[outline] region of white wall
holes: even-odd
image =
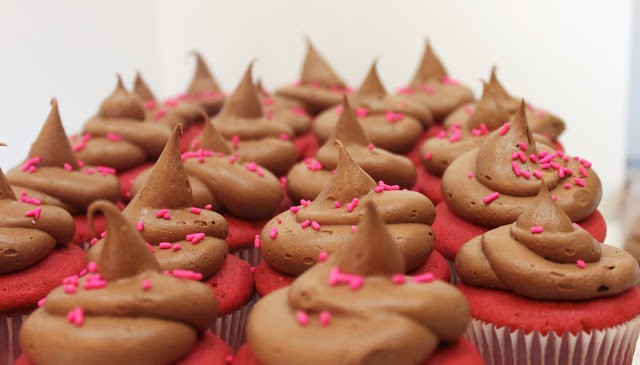
[[[479,90],[478,78],[487,77],[490,66],[495,63],[500,66],[500,77],[511,91],[555,112],[568,122],[568,130],[562,139],[569,152],[589,157],[603,180],[605,197],[602,207],[606,213],[613,213],[624,176],[625,135],[628,116],[632,2],[628,0],[611,2],[546,0],[527,3],[495,0],[469,2],[444,0],[365,1],[343,0],[306,1],[298,0],[264,1],[235,0],[231,1],[162,0],[146,5],[133,2],[88,3],[63,1],[63,5],[38,5],[39,12],[34,14],[21,3],[16,9],[3,5],[0,12],[0,107],[8,121],[18,121],[26,127],[5,131],[3,139],[14,147],[0,155],[0,162],[5,168],[22,158],[28,147],[28,142],[46,114],[49,95],[59,95],[65,124],[76,130],[85,116],[94,111],[100,99],[110,91],[113,73],[121,71],[128,75],[137,68],[141,69],[161,96],[184,90],[191,75],[193,64],[186,52],[196,48],[202,51],[223,87],[232,90],[249,61],[257,57],[256,71],[270,87],[296,79],[304,52],[303,35],[307,33],[345,79],[354,84],[360,83],[373,57],[381,57],[379,68],[389,90],[407,81],[413,72],[421,52],[425,36],[429,36],[451,74]],[[51,55],[53,48],[61,53]]]

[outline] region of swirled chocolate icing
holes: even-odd
[[[292,85],[283,86],[276,90],[276,94],[283,97],[293,99],[303,103],[307,111],[312,114],[316,114],[325,109],[340,103],[341,99],[341,94],[349,91],[348,86],[337,74],[322,55],[318,52],[310,40],[306,38],[307,52],[302,68],[299,80]]]
[[[398,93],[424,105],[430,110],[433,116],[436,121],[442,121],[446,115],[459,106],[470,102],[474,100],[471,90],[456,80],[450,77],[445,68],[433,50],[429,42],[427,41],[422,59],[418,68],[409,86],[400,88]]]
[[[352,158],[340,141],[335,141],[338,152],[338,162],[335,172],[328,183],[313,202],[303,201],[301,206],[294,207],[270,220],[263,229],[261,236],[261,256],[269,266],[279,271],[293,275],[298,275],[313,265],[320,252],[332,253],[344,244],[345,239],[352,234],[352,226],[357,224],[364,211],[365,203],[371,201],[378,206],[404,258],[407,270],[412,270],[424,262],[433,250],[434,240],[431,225],[435,217],[435,209],[430,200],[420,193],[404,190],[381,183],[377,184]]]
[[[526,114],[532,132],[541,134],[554,140],[558,138],[565,128],[564,122],[558,117],[547,111],[537,108],[527,103]],[[489,83],[486,91],[492,94],[497,101],[506,109],[509,114],[514,114],[518,109],[521,99],[510,95],[496,77],[496,67],[494,66],[492,70]],[[459,124],[463,126],[468,122],[476,111],[477,102],[473,102],[459,107],[448,115],[444,122],[446,127],[450,127],[455,124]]]
[[[147,364],[152,365],[173,363],[188,354],[198,341],[198,336],[208,328],[217,317],[217,304],[215,296],[208,287],[194,280],[180,279],[169,274],[163,275],[160,266],[147,247],[143,239],[126,220],[115,206],[105,201],[97,201],[90,207],[89,214],[90,220],[96,212],[100,211],[106,215],[109,224],[103,250],[97,262],[97,270],[89,265],[90,271],[85,276],[65,279],[65,285],[55,289],[47,296],[44,306],[37,310],[25,321],[21,331],[20,338],[23,350],[30,361],[38,365],[61,364]]]
[[[510,122],[492,133],[479,148],[468,152],[457,158],[445,171],[442,180],[443,196],[450,210],[467,221],[486,227],[493,228],[514,222],[536,198],[540,180],[544,180],[559,205],[574,222],[580,221],[591,215],[596,209],[602,197],[602,190],[600,180],[588,161],[580,158],[567,156],[561,151],[555,151],[549,147],[534,141],[526,119],[524,101]]]
[[[179,124],[174,129],[165,149],[152,170],[143,188],[138,191],[123,213],[129,223],[139,227],[141,235],[154,249],[154,254],[163,270],[188,269],[202,274],[205,279],[215,274],[222,265],[228,252],[228,247],[225,241],[228,234],[228,224],[218,213],[204,209],[194,209],[191,187],[181,159],[178,144],[182,128]],[[106,246],[99,241],[88,251],[88,261],[96,260]]]
[[[285,124],[292,128],[295,135],[300,135],[309,129],[311,122],[311,118],[304,108],[304,104],[296,100],[282,97],[277,95],[273,95],[264,88],[260,79],[256,83],[256,89],[260,98],[263,107],[264,113],[266,119]]]
[[[112,94],[103,101],[97,114],[88,120],[83,127],[83,135],[72,138],[73,148],[78,159],[88,164],[109,166],[121,171],[136,167],[148,161],[157,159],[170,135],[171,129],[167,125],[176,124],[172,122],[161,123],[145,122],[146,115],[142,101],[134,94],[127,91],[124,87],[120,76],[118,76],[118,83]],[[177,115],[173,115],[176,121],[180,120]]]
[[[277,123],[269,120],[265,117],[258,93],[252,79],[252,61],[235,90],[220,112],[211,121],[223,137],[231,141],[234,152],[247,161],[253,161],[265,167],[277,175],[284,174],[297,161],[299,157],[294,145],[290,140],[294,135],[292,128],[283,123]]]
[[[357,91],[349,97],[350,104],[358,111],[358,120],[366,133],[371,139],[374,144],[384,149],[397,153],[404,153],[411,149],[418,139],[423,129],[429,128],[433,121],[433,117],[427,108],[422,104],[402,96],[396,96],[388,95],[379,77],[376,66],[378,61],[374,61],[369,72]],[[342,106],[338,105],[319,114],[313,126],[314,132],[321,141],[326,140],[334,129],[343,111]]]
[[[7,173],[7,178],[16,194],[22,195],[23,190],[27,196],[39,200],[42,204],[60,207],[72,214],[83,214],[92,202],[99,199],[118,201],[120,194],[118,181],[111,169],[101,166],[94,167],[85,165],[80,166],[73,153],[60,118],[57,101],[54,97],[51,102],[51,111],[38,136],[32,145],[27,158],[22,166],[16,166]]]
[[[203,131],[198,140],[197,149],[182,154],[182,163],[178,151],[174,149],[175,156],[171,159],[174,163],[184,165],[192,191],[193,198],[192,205],[198,207],[205,206],[211,203],[213,211],[220,212],[227,211],[240,218],[247,219],[260,219],[268,217],[275,213],[283,198],[282,188],[277,177],[264,168],[254,162],[246,163],[231,153],[232,149],[226,142],[211,123],[206,123]],[[131,189],[134,194],[141,190],[151,174],[151,170],[147,170],[137,177]],[[167,164],[165,174],[171,174],[176,168]]]
[[[247,321],[247,340],[252,353],[261,365],[284,365],[299,364],[304,357],[305,362],[319,365],[348,364],[420,364],[427,360],[441,342],[451,343],[463,335],[469,322],[469,307],[463,295],[451,285],[440,281],[424,282],[402,275],[406,268],[391,231],[386,228],[382,217],[385,213],[378,213],[373,203],[368,202],[356,232],[346,239],[342,248],[297,278],[292,285],[267,295],[256,304]]]
[[[343,110],[331,136],[320,148],[315,158],[306,159],[292,168],[287,176],[287,190],[293,201],[297,201],[301,199],[313,200],[329,181],[338,163],[338,152],[335,147],[335,141],[340,140],[357,164],[376,181],[383,181],[390,185],[398,185],[402,189],[409,189],[415,184],[416,176],[416,170],[412,162],[407,158],[401,155],[397,155],[375,146],[367,136],[358,120],[354,111],[345,97],[341,105]]]
[[[184,95],[179,96],[178,99],[182,100],[187,105],[191,104],[203,110],[210,116],[216,114],[222,107],[226,100],[226,96],[222,91],[213,75],[209,69],[204,59],[200,53],[196,51],[191,51],[196,60],[196,68],[192,79]]]
[[[499,227],[474,238],[463,246],[456,258],[456,271],[462,281],[466,284],[484,287],[508,290],[533,299],[554,300],[583,300],[619,294],[633,286],[640,276],[640,269],[635,259],[623,250],[611,246],[598,243],[589,233],[573,223],[567,215],[552,199],[543,180],[542,180],[540,190],[535,200],[522,214],[515,223]]]

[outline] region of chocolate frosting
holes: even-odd
[[[434,205],[423,195],[412,191],[402,190],[382,184],[376,185],[375,181],[355,162],[341,142],[335,141],[338,152],[338,163],[334,174],[313,202],[302,207],[297,207],[280,214],[267,223],[261,234],[261,254],[266,263],[274,269],[293,275],[298,275],[314,264],[319,253],[324,252],[332,253],[342,246],[346,237],[352,234],[352,227],[364,213],[364,204],[369,201],[374,202],[379,208],[404,258],[408,270],[412,270],[424,262],[433,250],[434,240],[431,225],[435,217]],[[278,232],[275,238],[271,237],[273,229]],[[313,221],[317,227],[311,226]]]
[[[117,201],[120,195],[118,182],[115,176],[101,169],[97,169],[86,165],[81,168],[73,153],[60,118],[57,101],[54,97],[51,102],[51,110],[38,136],[32,145],[27,158],[22,166],[17,166],[7,172],[7,179],[11,184],[14,192],[19,194],[23,191],[30,197],[38,199],[44,204],[60,207],[72,214],[81,214],[85,212],[91,202],[100,199]]]
[[[565,211],[572,221],[580,221],[591,215],[596,209],[602,196],[602,190],[600,180],[588,161],[578,158],[572,158],[539,143],[533,143],[532,133],[528,127],[523,100],[520,108],[508,124],[493,132],[479,148],[468,152],[457,158],[445,171],[442,182],[443,196],[449,208],[456,214],[466,220],[486,227],[493,228],[514,222],[535,199],[541,179],[545,181],[552,194],[556,196],[558,205]],[[499,197],[492,202],[497,193]]]
[[[228,234],[228,224],[218,213],[203,209],[197,213],[191,212],[192,202],[192,193],[186,170],[182,163],[179,150],[179,138],[183,128],[179,125],[174,129],[165,149],[152,170],[143,188],[139,190],[122,213],[130,224],[135,225],[142,221],[142,236],[151,246],[156,246],[154,254],[163,270],[188,269],[202,274],[204,279],[210,277],[217,272],[222,265],[228,252],[228,247],[225,241]],[[99,240],[89,251],[87,256],[89,261],[97,260],[105,246]],[[203,238],[194,244],[188,236],[203,233]],[[163,243],[172,244],[165,248],[159,246]],[[164,213],[169,214],[169,219],[164,217]],[[174,249],[175,245],[179,245],[180,249]]]
[[[107,201],[97,201],[89,209],[89,220],[99,211],[106,216],[109,223],[103,251],[97,262],[97,270],[79,278],[73,294],[69,294],[62,286],[55,289],[47,296],[44,306],[34,312],[25,322],[21,330],[20,339],[23,350],[30,361],[38,365],[61,364],[166,364],[173,363],[188,354],[197,342],[199,334],[208,329],[217,316],[217,303],[214,295],[208,287],[198,282],[162,274],[161,267],[146,246],[142,238],[120,213],[117,207]],[[107,285],[96,287],[89,284],[103,281]]]
[[[357,92],[349,97],[350,104],[361,113],[358,119],[366,133],[377,146],[396,153],[404,153],[411,149],[416,142],[422,130],[427,128],[433,123],[433,117],[427,108],[421,104],[403,97],[388,95],[380,80],[376,66],[378,61],[374,61],[369,72]],[[334,129],[342,113],[342,105],[328,109],[318,116],[313,126],[314,132],[321,141],[326,140]]]
[[[293,99],[286,98],[276,95],[271,95],[264,87],[260,79],[256,83],[256,89],[261,100],[264,112],[266,118],[289,126],[293,130],[295,135],[299,135],[307,131],[311,124],[311,118],[304,108],[304,104]]]
[[[255,85],[252,80],[252,70],[253,62],[251,62],[235,90],[218,115],[211,121],[223,137],[230,140],[239,138],[235,152],[246,161],[254,161],[278,175],[283,174],[298,160],[298,154],[293,143],[289,140],[294,134],[290,127],[282,123],[275,123],[266,119],[263,113],[262,106]]]
[[[307,159],[303,162],[294,165],[287,176],[287,189],[293,201],[303,199],[312,200],[316,197],[331,178],[333,170],[338,166],[338,152],[335,147],[335,141],[340,140],[360,167],[365,171],[376,181],[383,181],[390,185],[398,185],[402,189],[409,189],[415,184],[416,176],[416,170],[412,162],[407,158],[401,155],[397,155],[380,148],[374,146],[360,124],[354,111],[345,97],[342,104],[343,110],[331,136],[319,149],[315,159]]]
[[[98,113],[87,121],[83,127],[83,136],[72,140],[77,158],[88,164],[109,166],[121,171],[138,166],[150,160],[156,160],[162,151],[171,132],[167,125],[176,124],[173,122],[161,123],[145,122],[145,111],[141,100],[134,94],[129,92],[125,89],[118,75],[118,84],[114,91],[101,105]],[[171,115],[172,120],[180,121],[180,118],[176,115]]]
[[[469,307],[463,295],[451,285],[440,281],[417,283],[402,274],[406,269],[392,233],[384,225],[383,213],[378,213],[373,203],[368,202],[357,230],[326,262],[320,263],[303,274],[290,286],[271,293],[258,302],[249,316],[247,324],[247,340],[252,353],[261,365],[280,365],[299,364],[301,357],[314,364],[420,364],[427,360],[441,342],[451,343],[463,335],[469,322]],[[328,283],[336,272],[363,282],[356,290],[342,282],[334,285]],[[405,283],[397,284],[391,277],[404,279]]]
[[[433,116],[436,121],[442,121],[447,114],[459,106],[471,102],[474,98],[471,90],[454,79],[450,78],[445,68],[440,60],[433,50],[429,41],[427,41],[421,62],[412,79],[409,86],[402,89],[401,93],[410,99],[423,104],[430,110]]]
[[[456,271],[462,281],[469,285],[508,290],[529,298],[547,300],[584,300],[620,294],[634,285],[640,276],[640,268],[632,256],[620,249],[599,243],[587,232],[577,225],[572,224],[571,219],[553,200],[542,180],[540,190],[535,200],[513,224],[499,227],[473,239],[465,244],[456,257]]]
[[[307,53],[302,68],[299,82],[293,85],[283,86],[276,91],[277,95],[302,102],[309,113],[316,114],[325,109],[340,103],[340,94],[348,89],[347,85],[337,74],[322,55],[317,50],[309,38],[306,38],[307,48]]]
[[[226,98],[213,75],[209,69],[204,59],[200,53],[196,51],[191,51],[196,60],[196,68],[192,79],[187,89],[186,94],[191,97],[186,103],[191,103],[206,111],[209,116],[211,116],[218,112],[224,103]]]
[[[561,135],[565,128],[564,122],[558,117],[546,111],[527,104],[526,115],[532,132],[542,134],[554,140]],[[486,90],[506,109],[509,114],[513,114],[518,110],[521,99],[510,95],[496,77],[496,66],[493,66],[489,83]],[[449,127],[456,123],[466,125],[476,112],[478,103],[475,102],[464,105],[453,111],[444,121],[445,126]]]

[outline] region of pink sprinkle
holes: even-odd
[[[202,274],[189,270],[185,270],[175,269],[171,271],[171,275],[177,278],[184,279],[194,280],[198,281],[202,280]]]
[[[172,219],[171,218],[171,214],[168,212],[167,212],[163,215],[163,219],[168,220]]]
[[[579,169],[581,175],[586,178],[587,176],[588,178],[588,174],[586,169],[582,166],[580,166]]]
[[[447,85],[457,85],[461,83],[457,80],[449,76],[442,76],[440,80],[442,84]]]
[[[238,149],[239,144],[240,140],[240,137],[237,135],[233,135],[231,139],[232,145],[234,149]]]
[[[317,261],[320,262],[324,262],[326,261],[328,257],[328,253],[326,251],[322,251],[318,254],[317,259]]]
[[[259,233],[254,236],[254,247],[256,248],[260,248],[261,246],[261,242]]]
[[[517,176],[521,176],[522,172],[518,163],[516,162],[518,161],[512,161],[512,169],[515,175]]]
[[[530,161],[536,162],[538,161],[538,157],[534,154],[530,154],[529,157],[532,160]]]
[[[115,175],[116,173],[116,169],[110,167],[102,166],[98,166],[97,165],[96,170],[103,175]]]
[[[343,111],[343,107],[342,105],[338,105],[335,109],[335,111],[337,114],[341,114]]]
[[[592,166],[592,163],[585,159],[580,159],[580,161],[579,161],[584,167],[589,168]]]
[[[519,156],[518,152],[514,152],[511,156],[512,160],[517,160]]]
[[[144,222],[142,221],[138,221],[136,225],[137,232],[138,231],[140,232],[143,231],[144,227]]]
[[[500,135],[503,136],[508,132],[510,127],[509,123],[504,123],[499,132]]]
[[[351,202],[347,205],[347,210],[348,212],[352,212],[357,206],[359,202],[359,199],[357,198],[353,198]]]
[[[156,106],[156,102],[155,100],[151,100],[144,103],[144,108],[147,110],[151,110],[155,108]]]
[[[309,316],[303,311],[297,311],[296,314],[296,319],[299,324],[304,327],[305,325],[306,327],[309,323]]]
[[[45,297],[41,299],[37,302],[38,307],[41,307],[45,305],[46,303],[46,297]]]
[[[172,247],[173,251],[177,251],[181,250],[182,247],[180,243],[174,243]]]
[[[204,209],[206,210],[210,210],[212,209],[212,205],[210,204],[206,204],[208,205],[205,205]]]
[[[566,183],[563,185],[565,189],[569,189],[571,188],[571,184],[570,183]]]
[[[93,261],[92,261],[88,263],[87,268],[88,272],[93,273],[95,273],[97,270],[97,263]]]
[[[564,178],[565,176],[565,169],[561,167],[560,167],[558,171],[558,174],[559,178]]]
[[[149,243],[145,242],[147,246],[152,253],[155,253],[156,252],[155,248],[151,245]]]
[[[488,204],[493,201],[499,198],[500,197],[500,193],[498,192],[494,192],[483,198],[483,200],[482,200],[484,204]]]
[[[356,225],[352,225],[351,228],[351,232],[353,233],[357,231],[357,227]]]
[[[550,168],[552,166],[548,163],[544,164],[542,164],[540,165],[541,169],[545,170]]]
[[[301,208],[301,206],[293,206],[289,208],[290,212],[295,213],[297,213]]]
[[[392,275],[391,279],[394,284],[398,285],[405,284],[407,280],[406,276],[401,274],[394,274],[396,275]]]
[[[519,159],[523,162],[526,162],[527,160],[527,156],[521,151],[519,151],[518,154]]]
[[[311,221],[308,219],[304,221],[301,224],[301,226],[303,229],[309,227],[311,225]]]
[[[470,116],[471,115],[474,113],[474,107],[471,105],[467,105],[463,107],[465,113]]]
[[[578,177],[574,178],[574,180],[576,184],[577,185],[581,187],[585,187],[586,184],[585,183],[584,179],[580,178],[576,178]]]
[[[530,229],[531,233],[534,234],[538,234],[543,232],[543,227],[541,226],[532,226]]]
[[[283,141],[289,141],[290,139],[289,135],[285,133],[282,133],[279,135],[279,139]]]
[[[79,283],[79,275],[73,275],[63,278],[62,283],[66,285],[70,285],[77,286]]]
[[[314,230],[318,231],[319,230],[321,226],[318,222],[314,221],[311,222],[311,226]]]
[[[98,239],[96,238],[92,238],[89,243],[93,246],[94,245],[98,242]]]
[[[549,163],[549,165],[553,168],[557,170],[560,169],[560,165],[557,163],[552,161],[552,162]]]
[[[64,163],[63,166],[63,168],[67,171],[71,171],[73,170],[72,166],[68,163]]]
[[[369,151],[373,151],[374,147],[375,147],[373,143],[369,143],[368,148]]]
[[[534,169],[533,174],[536,178],[540,179],[542,178],[542,174],[541,171],[537,170],[535,170]]]
[[[173,245],[169,242],[162,242],[158,244],[158,247],[161,249],[170,249],[172,246]]]
[[[67,321],[77,326],[78,327],[82,326],[84,322],[84,314],[82,308],[78,307],[75,308],[75,309],[68,312],[67,315]]]
[[[553,201],[557,201],[558,197],[556,195],[552,195],[551,198]]]
[[[142,287],[143,291],[147,291],[151,289],[151,284],[150,280],[146,279],[145,279],[142,284]]]
[[[77,290],[75,285],[70,284],[67,284],[63,285],[63,291],[67,294],[75,294]]]
[[[437,138],[442,139],[444,139],[446,136],[446,131],[440,131],[439,133],[438,131]]]
[[[224,359],[225,363],[230,364],[232,364],[235,359],[234,355],[232,354],[227,355]]]
[[[232,164],[239,158],[235,155],[233,155],[229,157],[229,163]]]
[[[255,162],[251,162],[246,165],[246,169],[251,172],[255,172],[257,169],[257,164]]]
[[[336,208],[340,208],[342,205],[339,201],[335,201],[334,203],[334,207]]]
[[[545,150],[544,150],[540,152],[539,151],[538,155],[541,159],[542,158],[548,155],[548,152]]]
[[[331,315],[329,311],[324,310],[320,312],[319,318],[321,326],[325,327],[328,326],[331,320]]]
[[[393,122],[397,122],[403,119],[404,118],[404,114],[400,113],[396,113],[392,111],[387,111],[385,115],[386,122],[387,121],[393,123]]]
[[[433,156],[432,152],[428,151],[424,154],[425,160],[429,161],[431,160]]]
[[[107,132],[106,137],[108,139],[114,142],[118,142],[121,140],[121,136],[117,134],[111,132]]]
[[[527,151],[528,147],[527,143],[525,141],[521,141],[523,142],[520,142],[520,147],[523,151]]]
[[[155,119],[159,119],[167,115],[167,109],[162,108],[157,110],[153,113],[153,118]]]
[[[269,97],[266,97],[262,98],[262,103],[265,105],[270,106],[274,104],[274,99]]]
[[[434,87],[431,85],[421,85],[420,88],[423,91],[428,94],[433,94],[435,91]]]
[[[524,178],[529,179],[531,177],[531,173],[527,171],[522,171],[521,173]]]
[[[369,111],[367,108],[362,107],[358,107],[356,110],[356,115],[359,117],[365,117],[368,115]]]
[[[581,260],[577,260],[576,263],[578,267],[578,268],[583,269],[587,266],[586,265],[585,261]]]
[[[413,277],[413,282],[416,283],[429,283],[434,281],[435,279],[435,277],[431,272],[419,275]]]
[[[276,227],[273,227],[270,229],[269,236],[272,239],[276,239],[278,232],[278,231]]]
[[[252,266],[251,268],[250,266],[250,271],[251,273],[255,273],[257,271],[256,267]]]
[[[547,155],[541,158],[540,161],[541,164],[545,163],[549,163],[550,162],[555,158],[557,157],[557,153],[553,153],[548,155]]]
[[[186,240],[191,242],[192,244],[196,244],[203,240],[205,237],[205,233],[200,232],[200,233],[187,234],[185,237]]]
[[[294,106],[290,108],[290,109],[292,113],[298,116],[306,116],[306,112],[303,107]]]
[[[40,157],[34,157],[25,161],[21,168],[22,171],[25,171],[36,165],[41,161]]]
[[[190,213],[195,214],[199,214],[201,213],[201,209],[196,207],[192,207],[189,209]]]
[[[155,215],[157,218],[161,218],[164,217],[165,214],[168,213],[168,209],[162,209],[158,211],[155,214]]]
[[[467,176],[470,180],[473,176],[473,174],[470,170],[467,174]]]
[[[311,204],[311,200],[309,200],[301,199],[300,202],[301,205],[305,207],[307,207]]]
[[[100,235],[101,238],[104,238],[106,236],[107,232],[105,231],[103,231]]]
[[[400,87],[396,89],[396,93],[402,95],[409,95],[414,93],[414,90],[410,87]]]
[[[453,133],[449,139],[450,144],[451,143],[454,143],[460,141],[462,136],[461,130],[459,129],[455,129],[453,132]]]
[[[40,217],[42,209],[39,206],[38,208],[26,212],[25,215],[27,217],[32,217],[36,220],[38,220]]]

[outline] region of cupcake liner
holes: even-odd
[[[512,332],[506,326],[500,327],[474,318],[467,330],[467,335],[470,340],[478,349],[488,364],[498,365],[505,364],[566,364],[583,365],[614,364],[618,365],[631,364],[640,329],[640,315],[631,320],[619,325],[589,332],[581,331],[576,334],[568,332],[561,335],[551,332],[544,335],[537,331],[526,334],[522,328]]]
[[[459,280],[459,278],[456,271],[455,270],[455,262],[453,261],[447,260],[447,262],[449,265],[451,273],[451,281],[450,281],[452,285],[456,285]]]
[[[3,316],[0,320],[0,365],[9,365],[13,364],[14,359],[18,357],[21,353],[21,350],[19,340],[19,331],[23,322],[27,316],[20,314],[19,315],[9,316]]]
[[[219,337],[229,345],[235,353],[240,347],[244,340],[244,329],[247,316],[255,301],[251,299],[249,302],[237,310],[231,313],[218,317],[211,327],[211,331],[217,336]]]
[[[257,266],[260,261],[260,250],[252,245],[253,246],[243,248],[238,250],[231,251],[232,254],[241,259],[248,262],[253,267]]]

